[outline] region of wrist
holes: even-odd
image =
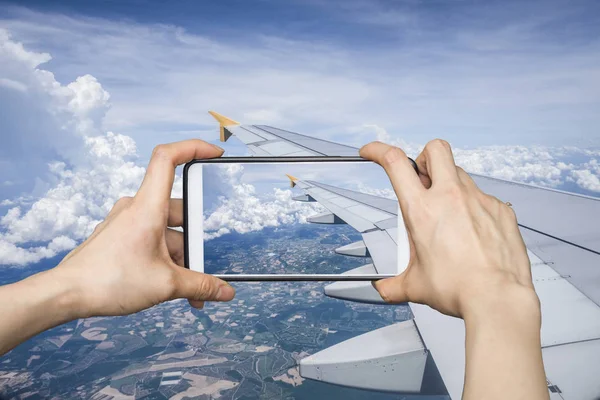
[[[541,327],[541,310],[539,300],[533,287],[526,286],[516,283],[506,283],[502,284],[488,285],[482,292],[477,295],[474,294],[470,296],[464,302],[463,318],[467,327],[471,326],[494,325],[501,325],[505,327],[514,326],[520,329],[530,328],[533,330],[539,331]]]
[[[541,348],[541,314],[539,301],[533,287],[514,283],[493,287],[489,287],[486,294],[475,299],[470,305],[464,316],[466,329],[465,348],[466,352],[465,379],[463,398],[473,399],[488,398],[492,393],[497,394],[502,393],[508,388],[519,398],[547,399],[548,393],[545,376]]]
[[[56,310],[57,315],[65,322],[85,317],[81,312],[81,295],[82,291],[76,281],[69,273],[59,266],[42,273],[45,275],[42,280],[44,284],[50,287],[49,300],[53,310]]]
[[[0,356],[20,343],[37,334],[51,328],[78,318],[76,311],[77,297],[68,281],[63,278],[57,269],[41,272],[15,283],[3,286],[0,292],[0,313],[3,317],[4,324],[0,327]]]

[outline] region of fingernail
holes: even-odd
[[[220,286],[217,293],[216,298],[217,301],[228,301],[232,299],[235,295],[235,289],[231,286],[227,284]]]
[[[219,146],[218,146],[214,144],[212,144],[213,147],[222,152],[226,151],[225,150]]]

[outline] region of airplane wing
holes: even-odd
[[[259,156],[358,156],[356,148],[316,138],[311,137],[264,125],[242,125],[231,119],[212,111],[208,112],[220,123],[220,140],[223,142],[227,141],[232,135],[235,136],[245,144],[253,155]]]
[[[597,223],[600,212],[600,199],[471,174],[478,186],[484,191],[512,204],[517,215],[520,229],[528,249],[535,289],[540,299],[542,312],[542,350],[550,399],[600,399],[600,381],[597,376],[600,366],[600,228]],[[447,393],[454,399],[460,399],[464,378],[464,324],[462,320],[446,316],[426,306],[410,304],[414,318],[355,337],[300,360],[300,372],[304,377],[352,387],[408,393],[433,394]],[[302,189],[317,191],[296,200],[318,201],[330,211],[325,220],[347,222],[362,233],[363,223],[348,216],[342,201],[356,201],[343,189],[306,182]],[[325,288],[325,293],[337,297],[355,301],[380,302],[379,296],[368,282],[338,282]],[[347,246],[349,255],[377,254],[382,250],[363,236],[363,242]],[[304,138],[301,145],[308,151],[321,150],[321,140],[299,135]],[[357,149],[344,145],[343,154],[330,152],[326,155],[357,155]],[[365,197],[361,205],[372,206],[375,199]],[[372,268],[379,269],[378,262],[375,256]],[[273,153],[254,153],[262,155],[282,155]],[[237,136],[235,129],[228,134]],[[337,201],[327,203],[328,197]],[[386,247],[394,245],[388,241]],[[270,151],[263,147],[260,151]]]
[[[294,198],[301,201],[315,201],[327,208],[328,212],[308,218],[308,222],[326,224],[348,224],[361,233],[363,240],[337,248],[334,252],[344,255],[364,257],[370,256],[373,262],[344,273],[349,274],[398,274],[398,265],[406,266],[409,260],[410,252],[409,243],[405,229],[398,230],[398,223],[403,221],[397,201],[337,187],[309,180],[305,181],[288,175],[292,187],[297,186],[303,190],[306,195]],[[348,284],[348,282],[339,282],[326,286],[326,292],[327,296],[373,303],[383,303],[382,299],[372,287],[370,282],[359,282]]]

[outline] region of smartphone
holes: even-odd
[[[390,182],[382,167],[360,157],[228,157],[193,161],[185,165],[183,174],[185,266],[190,269],[214,275],[228,281],[359,281],[376,280],[394,276],[405,270],[409,260],[409,244],[400,209]]]

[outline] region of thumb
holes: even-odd
[[[405,289],[405,283],[406,273],[403,273],[395,277],[387,278],[382,280],[374,281],[373,284],[374,287],[378,292],[384,301],[388,303],[401,303],[409,301],[408,296]]]
[[[226,282],[211,275],[201,273],[177,266],[178,276],[178,280],[176,292],[176,297],[181,298],[186,298],[196,304],[202,301],[229,301],[233,299],[235,295],[235,289]]]

